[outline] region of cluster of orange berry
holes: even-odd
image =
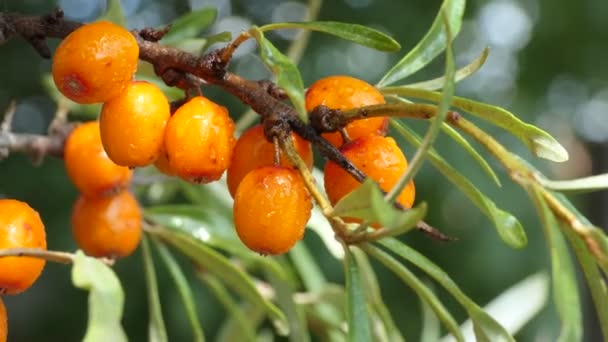
[[[64,158],[69,175],[83,195],[75,205],[72,222],[75,238],[85,252],[98,256],[123,256],[136,247],[141,229],[136,221],[141,218],[137,202],[125,189],[130,182],[132,168],[154,164],[160,172],[196,183],[206,183],[217,180],[227,171],[228,188],[234,200],[233,214],[236,231],[243,242],[251,249],[263,254],[278,254],[286,252],[302,237],[312,209],[312,201],[301,175],[273,143],[267,140],[261,125],[250,128],[237,139],[234,138],[235,126],[226,108],[202,96],[192,97],[172,114],[163,92],[151,83],[132,81],[137,67],[138,45],[133,36],[126,30],[108,22],[98,22],[83,26],[69,35],[58,47],[53,61],[53,77],[58,88],[65,96],[79,103],[103,102],[99,121],[79,126],[67,140]],[[380,117],[354,121],[345,128],[349,141],[344,141],[341,133],[328,133],[323,136],[338,148],[355,165],[378,182],[382,189],[389,190],[407,167],[407,161],[393,139],[386,137],[388,118]],[[306,106],[309,111],[321,104],[334,109],[346,109],[384,103],[384,97],[371,84],[346,76],[333,76],[318,81],[311,86],[306,95]],[[336,164],[328,161],[325,168],[325,189],[333,204],[360,184]],[[314,165],[311,144],[292,132],[292,138],[297,151],[310,169]],[[405,207],[410,207],[414,199],[414,186],[412,182],[399,196],[398,201]]]

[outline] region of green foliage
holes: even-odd
[[[89,291],[89,313],[87,330],[83,340],[87,342],[116,341],[118,342],[127,341],[127,337],[121,325],[122,313],[124,302],[124,294],[119,281],[112,269],[99,260],[85,255],[82,251],[78,251],[75,255],[72,270],[72,281],[74,286]]]

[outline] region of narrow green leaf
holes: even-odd
[[[145,215],[146,219],[172,230],[180,231],[186,233],[208,245],[224,250],[232,254],[243,256],[253,255],[242,243],[238,237],[229,220],[212,208],[202,206],[181,204],[166,205],[149,207],[145,209]]]
[[[608,174],[603,174],[570,180],[566,180],[556,181],[547,179],[539,174],[537,178],[544,187],[552,190],[571,193],[579,193],[590,192],[608,189]]]
[[[294,22],[274,23],[262,26],[259,29],[264,32],[273,30],[288,29],[303,29],[321,32],[333,35],[377,50],[390,52],[397,51],[401,48],[398,42],[391,37],[382,32],[372,28],[357,24],[353,24],[329,21],[313,21],[309,22]]]
[[[277,77],[277,83],[287,94],[294,107],[298,113],[300,118],[304,122],[308,122],[308,117],[304,103],[304,88],[300,73],[296,65],[291,62],[288,57],[279,51],[270,41],[265,38],[263,33],[259,28],[255,27],[249,31],[256,39],[260,47],[261,59],[267,66]]]
[[[421,311],[422,315],[421,319],[422,321],[422,325],[420,335],[420,342],[434,342],[439,341],[441,330],[440,322],[436,315],[433,313],[432,308],[428,305],[426,301],[420,298]],[[448,336],[452,337],[451,335]]]
[[[80,250],[76,252],[72,269],[72,281],[74,286],[89,292],[88,303],[88,320],[87,329],[83,341],[88,342],[99,342],[106,341],[127,342],[127,337],[121,325],[124,303],[124,294],[120,282],[111,268],[95,258],[88,257]]]
[[[217,15],[217,11],[213,6],[192,11],[187,13],[172,21],[170,31],[164,36],[160,42],[166,45],[173,45],[186,39],[194,38],[211,25],[215,20]]]
[[[163,317],[159,294],[156,274],[148,240],[145,235],[142,240],[142,251],[144,271],[146,279],[147,288],[147,295],[149,310],[149,322],[148,329],[149,335],[148,337],[150,341],[159,342],[164,342],[168,341],[165,325]]]
[[[193,38],[181,40],[172,45],[174,47],[185,52],[195,55],[199,55],[204,49],[208,44],[206,38]]]
[[[511,214],[497,207],[494,202],[487,197],[479,190],[465,177],[455,169],[433,149],[428,152],[429,161],[436,168],[462,192],[492,221],[501,239],[509,246],[513,248],[522,248],[527,245],[527,236],[523,228],[517,218]],[[413,145],[417,147],[421,140],[411,129],[396,120],[391,120],[392,127]]]
[[[224,43],[229,42],[232,40],[232,36],[231,32],[227,31],[223,31],[216,34],[211,35],[205,37],[206,43],[201,49],[201,53],[207,51],[210,46],[216,43]]]
[[[106,3],[106,12],[97,20],[106,20],[123,27],[127,27],[127,20],[119,0],[108,0]]]
[[[192,328],[194,341],[201,342],[205,341],[204,333],[200,321],[195,304],[196,303],[188,281],[181,268],[173,256],[167,248],[156,240],[153,241],[164,263],[172,277],[189,320]]]
[[[391,204],[384,201],[383,195],[375,181],[368,179],[353,191],[344,197],[335,205],[333,214],[337,216],[359,218],[367,220],[371,223],[379,223],[384,227],[394,230],[398,233],[404,233],[415,227],[416,223],[422,219],[426,213],[426,203],[421,203],[416,207],[404,211],[397,209]]]
[[[371,341],[370,320],[369,320],[366,296],[363,289],[363,286],[357,262],[351,251],[345,245],[345,271],[347,300],[346,301],[346,313],[348,329],[348,340],[352,342],[364,342]]]
[[[419,170],[426,159],[427,152],[430,150],[440,131],[441,127],[445,120],[450,104],[451,98],[454,92],[454,82],[455,64],[452,49],[452,35],[450,31],[450,25],[446,13],[443,13],[444,25],[446,32],[447,41],[446,52],[446,56],[445,77],[447,81],[442,93],[442,97],[436,115],[432,120],[431,124],[427,130],[422,141],[411,160],[404,175],[401,176],[397,182],[387,194],[385,200],[390,203],[396,200],[401,192],[413,178]]]
[[[475,159],[485,173],[501,188],[501,183],[498,177],[492,168],[486,160],[481,155],[459,132],[449,125],[444,122],[442,126],[443,131],[461,146],[467,152]]]
[[[466,310],[473,322],[474,328],[479,335],[484,334],[493,338],[489,341],[514,341],[514,338],[495,320],[484,311],[460,289],[456,283],[451,279],[447,273],[423,255],[417,251],[393,238],[386,238],[376,242],[405,260],[410,262],[418,267],[434,279],[452,295]]]
[[[533,186],[527,189],[536,207],[544,228],[545,235],[547,239],[551,256],[554,297],[555,304],[562,323],[559,341],[582,341],[582,319],[581,304],[575,270],[572,261],[571,256],[559,227],[559,224],[555,216],[546,203],[541,193]]]
[[[185,255],[190,258],[197,264],[215,275],[222,280],[236,292],[244,298],[252,302],[253,304],[262,306],[273,323],[279,334],[286,335],[289,331],[285,316],[273,303],[263,297],[258,291],[250,276],[230,262],[227,258],[199,241],[184,233],[176,230],[169,230],[161,228],[156,228],[150,232],[156,235],[179,250]]]
[[[371,245],[363,245],[363,250],[376,259],[395,274],[423,300],[431,307],[433,311],[451,334],[455,337],[457,341],[464,341],[456,321],[439,299],[424,283],[406,267],[390,255],[383,251]]]
[[[229,314],[229,318],[222,326],[219,330],[216,341],[224,341],[229,342],[236,341],[255,342],[257,326],[261,323],[264,317],[264,310],[258,306],[245,304],[241,307],[238,304],[221,282],[215,276],[202,272],[197,272],[197,276],[206,284],[209,289],[226,310]]]
[[[268,271],[266,273],[270,282],[276,293],[276,299],[279,306],[285,314],[290,329],[289,340],[292,342],[310,342],[310,337],[307,327],[306,320],[304,313],[301,308],[298,307],[294,301],[294,295],[295,291],[294,286],[289,280],[274,272]]]
[[[388,71],[378,83],[378,87],[382,87],[397,82],[421,69],[429,63],[445,49],[448,43],[448,37],[444,28],[446,20],[449,24],[449,28],[451,40],[457,35],[460,30],[466,1],[462,0],[444,0],[430,29],[414,48],[407,53],[399,62]]]
[[[563,162],[568,160],[568,153],[563,146],[548,133],[533,125],[524,122],[518,118],[512,113],[502,108],[460,97],[454,96],[450,105],[474,115],[508,131],[519,139],[537,156],[555,162]],[[426,90],[403,87],[389,87],[382,89],[382,93],[427,100],[437,102],[442,98],[440,93]]]
[[[386,340],[396,342],[405,341],[395,324],[389,311],[384,302],[376,274],[367,257],[362,251],[356,249],[353,250],[353,254],[357,260],[362,278],[365,292],[370,301],[374,311],[379,317],[382,323],[383,331],[381,336],[375,331],[379,329],[373,329],[376,336],[376,340]]]
[[[569,241],[585,276],[587,284],[590,290],[596,312],[598,316],[600,329],[601,328],[604,340],[608,342],[608,293],[606,283],[595,262],[592,255],[590,254],[585,245],[570,229],[562,223],[562,230]]]
[[[468,77],[473,74],[481,68],[484,64],[489,54],[490,49],[487,46],[478,57],[473,61],[469,64],[457,70],[454,78],[456,83]],[[431,90],[438,90],[443,88],[445,84],[446,80],[445,75],[434,79],[416,83],[406,85],[407,87],[420,89]]]

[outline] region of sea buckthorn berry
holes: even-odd
[[[226,108],[217,104],[202,96],[198,96],[193,98],[176,110],[166,126],[165,136],[165,147],[171,168],[180,178],[196,183],[206,183],[218,180],[229,166],[235,142],[234,133],[235,128],[234,123],[229,116]]]
[[[7,316],[6,308],[4,303],[2,299],[0,297],[0,342],[6,342],[7,340],[8,327]]]
[[[346,158],[369,177],[377,182],[383,191],[389,191],[397,182],[400,177],[405,173],[408,164],[405,156],[392,138],[373,135],[367,135],[344,145],[340,150]],[[361,184],[343,169],[335,163],[330,161],[325,165],[324,176],[325,189],[331,203],[334,204],[357,187]],[[412,180],[402,191],[397,198],[397,202],[406,208],[411,208],[415,198],[415,187]]]
[[[254,169],[245,176],[239,185],[235,196],[233,210],[234,222],[237,233],[241,240],[248,248],[261,254],[269,254],[274,255],[287,252],[303,236],[306,224],[310,217],[312,206],[311,198],[299,173],[292,168],[279,166],[265,166]]]
[[[170,117],[170,109],[168,101],[164,94],[156,85],[147,82],[137,81],[130,84],[117,96],[103,104],[99,120],[102,143],[109,158],[119,165],[131,167],[145,166],[153,163],[160,155],[163,142],[166,124]]]
[[[116,96],[130,83],[137,68],[139,49],[136,40],[128,30],[106,21],[101,21],[82,26],[71,33],[58,46],[53,57],[52,72],[55,84],[62,94],[74,101],[82,104],[105,102]]]
[[[40,218],[39,214],[26,203],[12,199],[0,199],[0,249],[15,248],[38,248],[46,250],[46,235],[44,225]],[[45,260],[31,257],[4,257],[0,259],[0,294],[17,294],[29,288],[37,279],[40,275],[45,265]]]
[[[307,90],[305,99],[307,111],[311,111],[316,107],[320,105],[324,105],[331,109],[347,110],[364,106],[383,104],[385,103],[384,97],[376,88],[364,81],[348,76],[337,75],[327,77],[314,82]],[[354,140],[360,137],[372,134],[385,135],[388,129],[388,117],[373,117],[350,122],[345,128],[351,140]],[[343,143],[343,139],[339,132],[321,134],[333,145],[339,148]]]
[[[71,133],[66,142],[64,150],[64,161],[68,175],[80,192],[88,196],[95,196],[112,194],[120,191],[128,186],[132,177],[132,172],[129,168],[117,165],[108,157],[103,147],[100,135],[99,123],[95,121],[80,125]]]
[[[114,258],[125,257],[131,254],[137,247],[141,238],[142,230],[142,214],[138,203],[134,196],[128,191],[124,191],[114,196],[106,197],[89,197],[81,196],[76,202],[72,210],[71,224],[74,238],[79,247],[88,255],[96,257],[109,257]]]
[[[250,128],[240,136],[235,145],[231,162],[227,172],[227,182],[230,194],[234,197],[238,186],[242,179],[252,170],[259,167],[273,165],[275,153],[274,144],[268,141],[264,134],[264,129],[262,125],[257,125]],[[298,135],[292,132],[292,138],[297,151],[309,168],[313,167],[313,155],[310,143],[305,140]],[[285,166],[291,166],[292,164],[282,152],[280,165]]]
[[[162,146],[161,152],[159,156],[154,163],[154,165],[157,169],[159,171],[164,174],[168,176],[175,176],[176,174],[174,170],[172,169],[163,143]]]

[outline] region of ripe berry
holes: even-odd
[[[81,196],[76,202],[72,210],[71,224],[74,238],[80,248],[88,255],[98,257],[110,257],[115,258],[128,256],[136,249],[141,238],[142,230],[141,224],[142,214],[138,203],[134,196],[128,191],[124,191],[114,196],[106,197],[89,197]]]
[[[56,49],[52,66],[52,73],[55,84],[62,94],[76,102],[85,104],[90,103],[104,102],[118,95],[131,81],[137,67],[139,49],[136,41],[130,32],[121,27],[106,21],[98,22],[84,25],[74,31],[65,38]]]
[[[383,191],[389,191],[397,182],[400,177],[405,173],[408,164],[405,156],[392,138],[373,135],[369,135],[345,144],[340,150],[344,156],[368,176],[377,182]],[[361,184],[335,163],[330,161],[326,164],[324,174],[325,189],[331,203],[334,204],[357,187]],[[415,187],[412,180],[402,191],[396,199],[406,209],[412,206],[415,196]]]
[[[176,175],[169,162],[164,144],[162,144],[161,152],[159,156],[154,163],[154,165],[157,169],[159,171],[164,174],[168,176],[174,176]]]
[[[132,171],[125,167],[117,165],[109,159],[102,145],[99,127],[99,123],[95,121],[83,124],[77,127],[67,139],[64,150],[64,161],[68,175],[80,192],[88,196],[92,196],[105,195],[115,193],[125,188],[129,185],[132,175]]]
[[[219,179],[228,167],[232,156],[232,151],[235,144],[234,132],[235,126],[225,107],[218,105],[203,96],[193,98],[179,108],[172,116],[167,125],[165,133],[165,147],[171,168],[179,177],[195,183],[207,183]]]
[[[38,248],[46,250],[46,237],[44,225],[40,218],[39,214],[27,204],[18,200],[8,199],[0,199],[0,249],[15,248]],[[0,259],[0,294],[17,294],[29,288],[37,279],[40,275],[45,265],[45,260],[31,257],[4,257]]]
[[[119,95],[104,103],[99,120],[102,143],[110,159],[119,165],[131,167],[151,165],[159,156],[163,142],[165,127],[170,117],[170,110],[168,101],[162,91],[154,84],[140,81],[130,83]]]
[[[230,194],[234,197],[238,186],[242,179],[252,170],[259,167],[274,165],[274,144],[268,141],[265,136],[263,126],[258,125],[248,129],[240,136],[235,145],[231,162],[227,172],[227,182]],[[313,167],[313,155],[310,143],[303,139],[293,132],[291,137],[298,152],[309,168]],[[281,156],[281,165],[287,167],[292,165],[283,153]]]
[[[265,166],[251,170],[242,180],[235,195],[233,211],[234,222],[237,233],[241,240],[248,248],[261,254],[269,254],[274,255],[287,252],[303,236],[306,224],[311,214],[312,204],[310,196],[299,173],[291,168],[279,166]]]
[[[2,299],[0,297],[0,342],[6,342],[7,340],[8,327],[7,320],[7,315],[6,308]]]
[[[306,92],[306,108],[309,112],[319,105],[324,105],[331,109],[347,110],[364,106],[382,104],[386,103],[383,96],[376,88],[366,82],[352,77],[339,75],[323,78],[313,83]],[[345,128],[351,140],[354,140],[360,137],[372,134],[385,135],[388,129],[388,117],[372,117],[351,122]],[[322,136],[335,146],[339,147],[344,143],[342,137],[339,132],[323,133]]]

